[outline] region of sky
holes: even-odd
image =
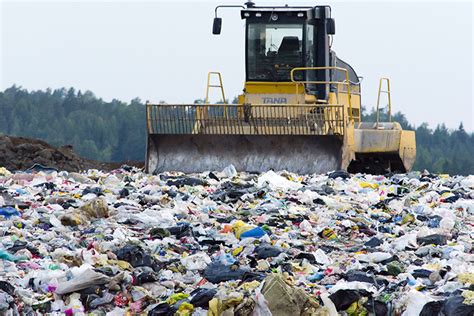
[[[219,4],[241,4],[246,1],[160,1],[156,0],[128,1],[78,1],[0,0],[0,89],[4,90],[14,84],[30,90],[67,87],[90,91],[107,101],[117,99],[127,102],[136,97],[154,102],[163,101],[170,103],[192,103],[195,99],[205,97],[207,71],[221,71],[227,96],[231,99],[242,92],[244,81],[244,24],[237,9],[222,9],[219,14],[223,18],[222,35],[216,36],[211,34],[215,6]],[[288,3],[292,5],[313,5],[330,4],[336,23],[336,33],[332,47],[340,58],[352,65],[359,76],[364,77],[362,84],[362,103],[369,109],[376,104],[379,77],[391,78],[392,102],[394,111],[400,111],[417,126],[426,121],[433,129],[439,122],[456,129],[462,121],[467,131],[474,132],[473,79],[473,2],[437,1],[349,1],[276,1],[260,0],[257,5],[278,5]],[[219,95],[216,89],[210,99],[217,100]]]

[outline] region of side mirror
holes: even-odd
[[[219,35],[221,32],[222,22],[222,18],[215,17],[213,23],[213,34],[215,35]]]
[[[327,33],[330,35],[334,35],[335,33],[335,20],[333,18],[329,18],[328,20],[327,18]]]

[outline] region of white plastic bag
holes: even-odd
[[[287,179],[277,174],[273,171],[268,171],[260,176],[258,179],[258,183],[257,186],[261,188],[262,187],[267,183],[272,190],[284,190],[282,191],[291,190],[295,190],[301,188],[302,186],[300,183],[294,182]]]
[[[231,164],[222,170],[222,174],[223,173],[225,177],[229,178],[233,178],[233,177],[237,176],[237,172],[235,167]]]
[[[317,249],[316,252],[313,253],[315,257],[317,263],[324,265],[328,265],[331,264],[331,260],[322,249]]]
[[[264,296],[261,292],[261,289],[263,285],[263,282],[256,290],[255,298],[256,304],[254,310],[253,310],[251,315],[254,316],[272,316],[272,313],[268,307],[267,302]]]
[[[378,263],[388,259],[392,257],[393,256],[389,253],[379,252],[375,252],[371,253],[358,255],[356,257],[359,261],[363,262],[374,263]]]
[[[210,258],[207,254],[203,253],[196,253],[198,254],[191,255],[181,259],[181,263],[185,266],[187,270],[202,270],[206,268],[209,263],[211,263],[211,259]]]
[[[63,282],[59,284],[55,292],[55,293],[60,295],[75,292],[89,287],[95,285],[104,284],[109,281],[109,277],[101,273],[96,272],[89,268],[79,275],[68,281]]]
[[[337,316],[339,315],[336,308],[334,304],[329,297],[328,293],[322,293],[320,297],[324,305],[328,311],[329,312],[329,316]]]
[[[415,290],[411,290],[408,294],[407,300],[406,303],[406,309],[402,315],[402,316],[406,316],[419,315],[425,304],[429,302],[435,300],[430,297],[420,292]]]

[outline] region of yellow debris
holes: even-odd
[[[167,300],[167,303],[171,305],[175,304],[178,301],[185,299],[189,297],[189,294],[185,293],[174,293],[176,294],[172,294]]]
[[[474,273],[462,273],[458,274],[458,281],[464,284],[474,284]]]
[[[376,189],[378,188],[378,184],[374,183],[364,182],[360,182],[360,186],[363,188],[369,188]]]
[[[4,167],[0,167],[0,176],[10,176],[11,174],[11,172],[5,168]]]
[[[193,309],[194,311],[194,307],[192,304],[185,302],[184,302],[179,306],[178,310],[175,315],[183,316],[187,316],[192,315]]]
[[[233,256],[237,256],[239,254],[243,251],[243,246],[239,246],[239,247],[233,250],[232,253]]]
[[[468,290],[464,290],[461,295],[465,298],[463,302],[464,304],[469,305],[473,305],[474,303],[474,291]]]
[[[252,229],[254,227],[245,224],[243,221],[239,220],[232,225],[232,228],[237,238],[240,238],[240,235],[245,232]]]
[[[121,260],[108,260],[108,264],[112,265],[116,265],[117,266],[121,269],[123,270],[127,270],[132,271],[132,268],[131,264],[125,261]]]
[[[248,291],[256,289],[260,284],[260,282],[255,280],[254,281],[243,283],[240,287],[240,288],[246,290],[244,291]]]

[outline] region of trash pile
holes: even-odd
[[[110,172],[91,170],[83,173],[49,170],[12,173],[0,167],[0,313],[19,314],[114,315],[133,314],[164,315],[426,315],[474,315],[474,176],[462,177],[414,173],[388,176],[354,175],[339,171],[323,175],[297,175],[285,172],[238,173],[231,165],[222,171],[197,174],[165,173],[153,176],[133,167],[124,166]]]

